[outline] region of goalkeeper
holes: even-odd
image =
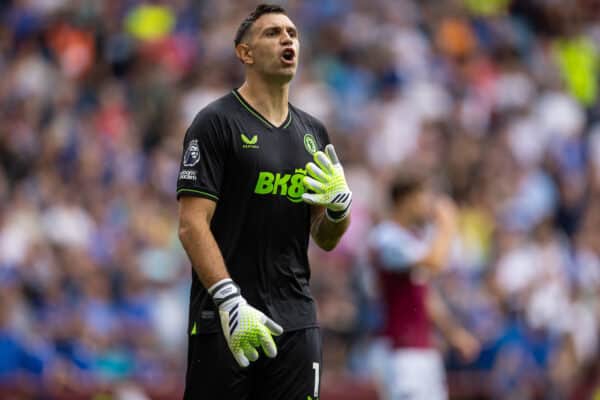
[[[193,274],[189,313],[189,341],[185,399],[318,399],[321,369],[321,338],[316,317],[316,307],[309,288],[310,273],[307,252],[310,235],[321,248],[328,250],[334,248],[348,226],[352,194],[347,186],[342,167],[323,125],[316,119],[288,103],[289,83],[295,74],[299,55],[299,39],[296,27],[280,6],[259,5],[241,24],[234,40],[236,55],[244,66],[246,79],[242,86],[210,104],[199,112],[186,132],[177,185],[177,197],[179,201],[179,237],[193,266]]]

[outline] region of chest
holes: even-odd
[[[269,127],[252,120],[236,120],[230,122],[231,162],[237,169],[253,173],[264,171],[276,174],[293,174],[304,170],[307,162],[312,161],[314,152],[322,149],[325,144],[319,143],[317,134],[300,121],[292,121],[287,127],[277,128]]]

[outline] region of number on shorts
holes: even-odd
[[[317,362],[313,362],[312,367],[314,371],[315,374],[314,379],[314,394],[315,400],[318,396],[319,390],[319,375],[320,377],[319,370],[319,363]]]

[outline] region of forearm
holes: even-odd
[[[476,337],[466,330],[459,321],[455,319],[444,301],[436,290],[433,287],[429,292],[426,303],[428,314],[430,318],[440,331],[448,343],[458,351],[462,358],[466,361],[472,361],[477,357],[481,349],[481,345]]]
[[[350,214],[340,221],[336,222],[332,221],[326,217],[324,208],[320,207],[314,211],[315,214],[312,220],[311,227],[311,234],[313,239],[319,247],[327,251],[334,249],[350,224]]]
[[[434,234],[429,253],[424,259],[424,263],[432,272],[436,273],[443,269],[447,264],[449,260],[453,242],[457,231],[456,212],[456,207],[450,198],[442,197],[437,200],[435,207],[435,225],[436,229]]]
[[[445,338],[450,341],[455,333],[462,329],[461,325],[453,318],[448,308],[438,292],[432,287],[428,292],[426,304],[427,311],[430,318]]]
[[[247,367],[251,361],[256,361],[260,355],[256,349],[260,347],[267,356],[272,358],[277,355],[277,347],[271,335],[279,335],[283,332],[283,328],[260,311],[248,304],[246,300],[242,295],[239,287],[230,279],[220,250],[210,229],[210,223],[214,209],[214,204],[196,201],[194,205],[187,202],[186,207],[180,207],[179,238],[191,261],[195,272],[204,286],[208,289],[213,301],[217,308],[223,334],[229,348],[234,358],[240,367]]]
[[[448,261],[454,236],[454,230],[448,226],[439,226],[436,232],[429,253],[425,258],[424,263],[427,267],[434,272],[439,272],[445,267]]]
[[[194,270],[205,288],[208,288],[223,279],[229,278],[229,274],[225,265],[223,257],[207,222],[203,221],[191,222],[187,222],[181,221],[179,231],[179,238],[192,264]]]

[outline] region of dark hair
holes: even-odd
[[[234,41],[236,47],[242,40],[255,21],[259,19],[263,15],[271,13],[278,13],[287,15],[285,9],[279,5],[267,4],[259,4],[244,20],[240,25],[237,31]]]
[[[410,195],[422,190],[426,187],[427,177],[422,173],[414,171],[408,173],[406,172],[397,174],[392,181],[390,186],[389,193],[390,198],[394,204],[402,201]]]

